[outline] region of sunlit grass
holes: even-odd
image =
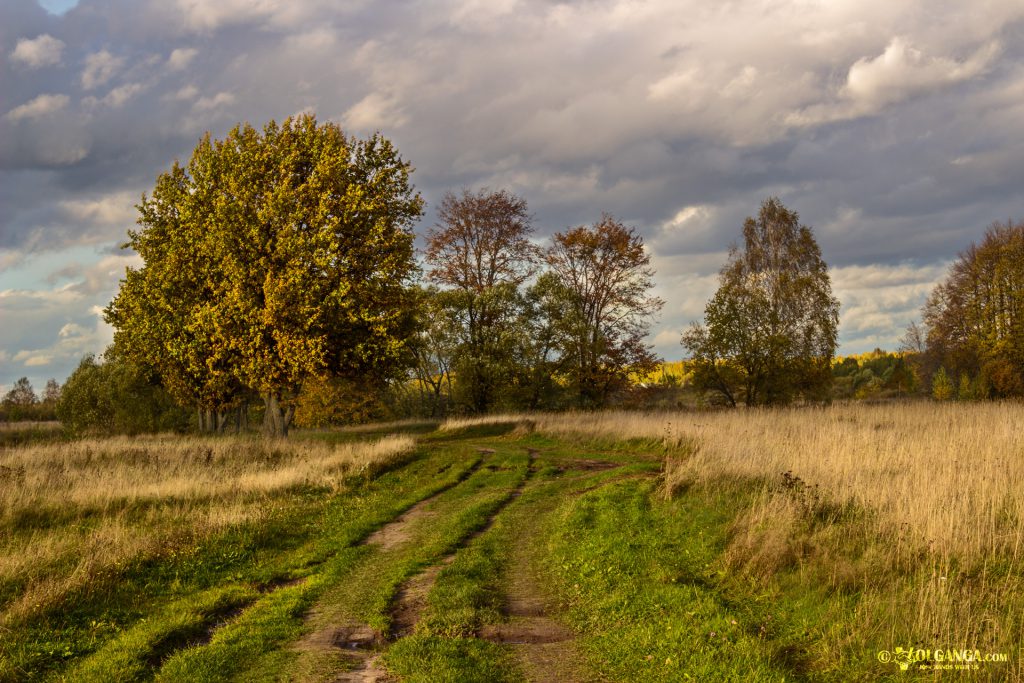
[[[539,431],[582,438],[644,441],[666,453],[663,489],[669,495],[683,495],[692,488],[736,486],[752,494],[752,502],[732,523],[727,553],[732,571],[764,581],[775,580],[777,590],[824,588],[835,593],[859,594],[857,610],[833,630],[833,653],[863,652],[866,642],[904,646],[914,643],[1010,651],[1015,658],[1024,637],[1021,561],[1024,539],[1024,406],[1016,403],[947,404],[922,402],[884,405],[850,405],[819,408],[647,414],[619,412],[529,416],[530,424]]]
[[[276,509],[282,494],[301,486],[335,490],[344,485],[346,478],[384,465],[414,447],[413,438],[403,436],[387,437],[368,443],[267,442],[251,438],[207,438],[172,436],[90,439],[62,443],[29,445],[0,451],[0,529],[4,531],[0,547],[0,586],[3,598],[0,620],[7,625],[58,605],[67,595],[90,588],[130,563],[149,557],[173,555],[178,549],[230,528],[256,523]]]

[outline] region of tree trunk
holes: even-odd
[[[244,401],[237,408],[235,428],[235,433],[240,434],[247,429],[248,403]]]
[[[217,431],[217,413],[212,410],[201,407],[197,411],[198,419],[198,429],[200,433],[213,433]]]
[[[263,434],[268,438],[284,438],[288,437],[288,431],[295,409],[294,405],[282,406],[279,395],[273,393],[269,393],[264,396],[264,400],[266,408],[263,426]]]

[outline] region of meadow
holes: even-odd
[[[0,680],[370,680],[377,675],[405,681],[781,680],[1023,680],[1024,588],[1019,560],[1024,532],[1024,438],[1016,427],[1024,414],[1019,403],[910,403],[784,409],[662,413],[608,412],[502,416],[300,433],[288,441],[269,442],[249,437],[145,437],[16,442],[0,449]],[[983,661],[938,662],[937,657],[976,653]]]
[[[867,650],[937,648],[1008,653],[1018,663],[1024,636],[1024,435],[1024,406],[1018,403],[905,403],[834,405],[826,408],[758,409],[700,413],[592,413],[530,416],[530,425],[539,432],[591,442],[620,443],[624,441],[659,444],[665,451],[662,492],[670,498],[724,489],[747,501],[729,525],[724,565],[739,579],[753,580],[772,592],[796,594],[823,589],[828,595],[855,595],[855,608],[834,618],[818,654],[820,667],[856,658]]]

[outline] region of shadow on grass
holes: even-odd
[[[455,440],[470,438],[485,438],[503,436],[511,433],[521,424],[522,420],[513,420],[506,422],[500,422],[466,426],[437,432],[433,438],[440,441]]]
[[[395,435],[410,435],[415,436],[427,434],[436,430],[439,425],[439,421],[401,421],[396,422],[364,424],[321,431],[298,431],[294,433],[295,438],[322,441],[329,443],[343,443],[363,441]]]

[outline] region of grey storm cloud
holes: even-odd
[[[9,383],[29,367],[64,375],[87,342],[105,338],[94,309],[109,301],[128,256],[114,252],[135,220],[133,205],[175,158],[184,160],[205,130],[221,136],[240,120],[259,123],[309,110],[355,134],[383,131],[416,167],[414,179],[431,205],[446,191],[466,185],[507,188],[528,199],[541,236],[612,213],[642,230],[658,265],[658,288],[668,304],[652,338],[661,354],[677,357],[679,332],[700,313],[729,245],[739,237],[742,222],[767,195],[778,195],[815,228],[843,304],[842,341],[849,351],[892,344],[950,260],[992,222],[1022,215],[1019,181],[1024,165],[1024,7],[1019,0],[988,0],[981,6],[956,0],[743,0],[727,3],[686,0],[613,1],[481,0],[376,3],[299,0],[84,0],[61,17],[48,14],[32,0],[6,0],[0,14],[0,309],[6,321],[14,310],[32,335],[0,331],[0,383]],[[27,269],[73,250],[76,256],[25,283]],[[79,263],[83,248],[95,249],[92,263]]]

